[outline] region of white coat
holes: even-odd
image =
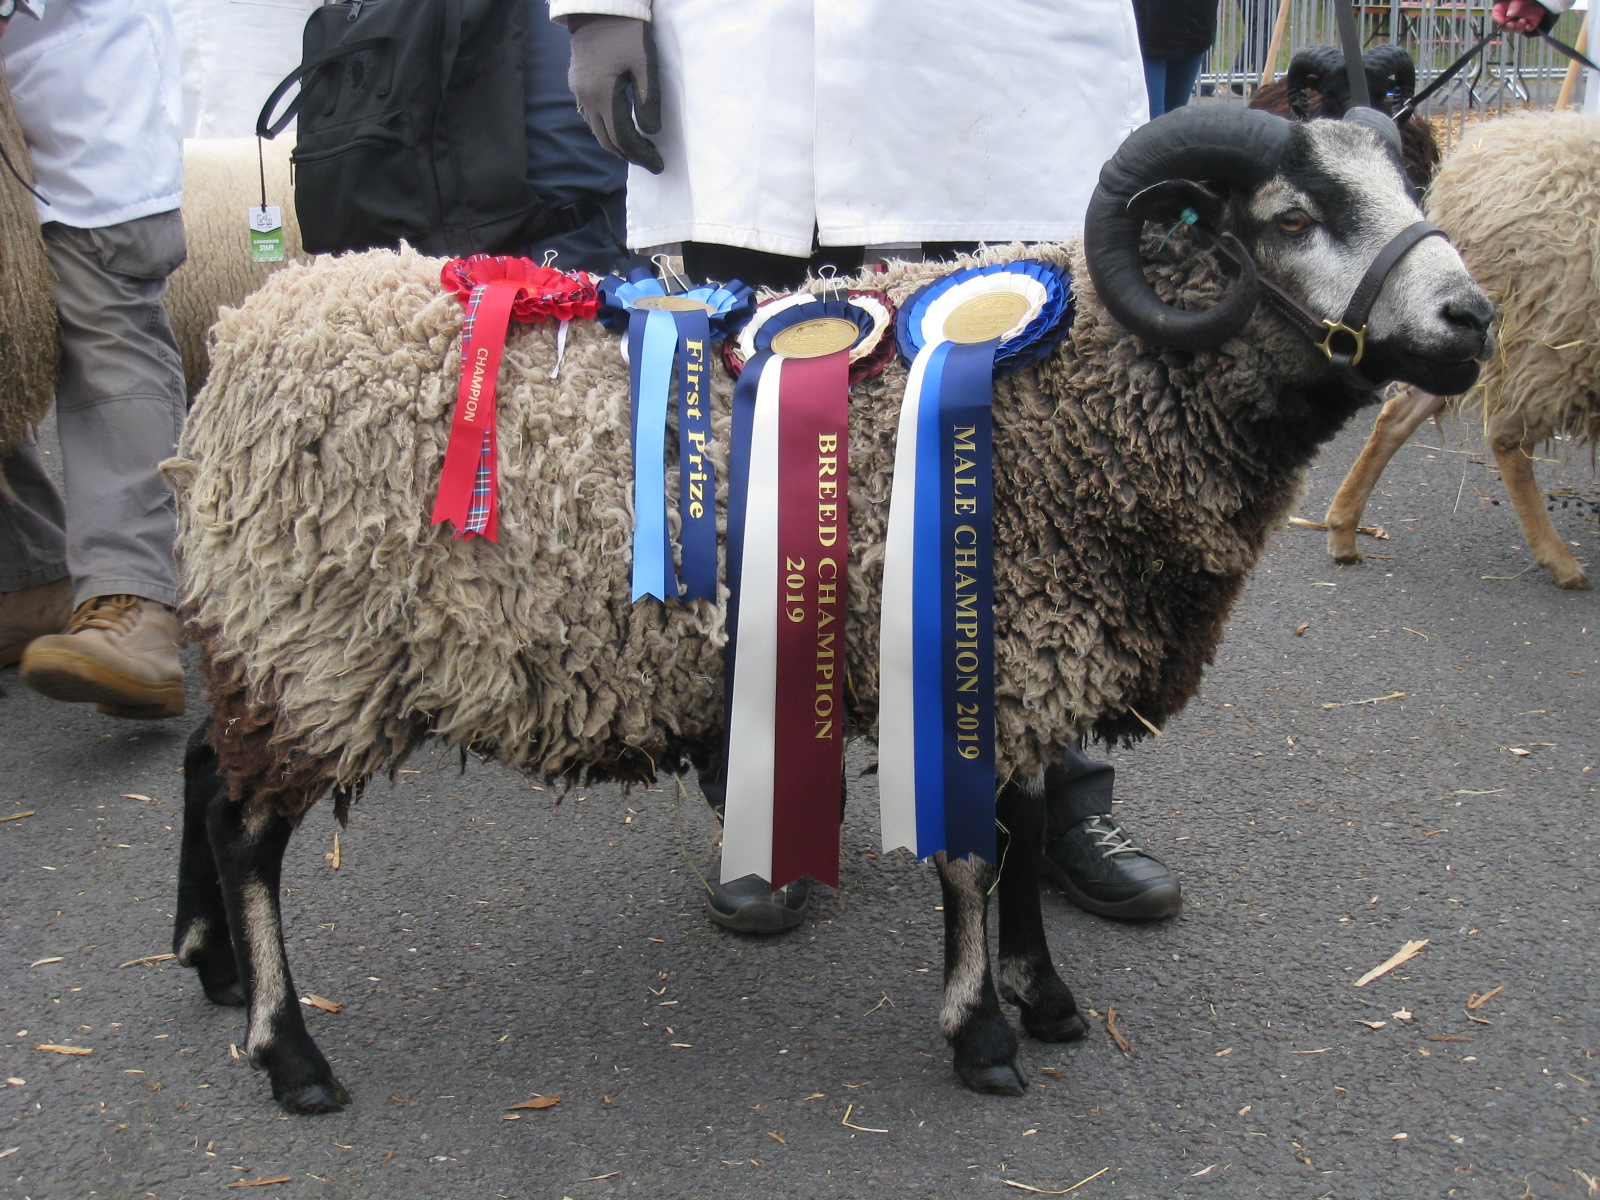
[[[175,14],[182,60],[185,136],[193,138],[236,138],[253,136],[259,111],[277,84],[301,63],[304,25],[323,0],[171,0]]]
[[[797,256],[810,255],[814,226],[823,245],[879,245],[919,241],[1054,240],[1077,234],[1100,166],[1126,135],[1149,117],[1131,0],[647,0],[550,0],[553,20],[577,13],[607,13],[651,20],[660,63],[664,129],[654,139],[667,166],[661,177],[633,167],[628,184],[628,242],[636,248],[693,240]]]
[[[36,189],[51,203],[37,206],[41,222],[57,221],[78,228],[99,228],[178,208],[182,201],[181,90],[176,38],[168,0],[22,0],[0,43],[18,117],[32,155]]]

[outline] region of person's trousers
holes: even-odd
[[[1111,814],[1115,772],[1111,764],[1090,759],[1084,752],[1083,741],[1080,737],[1067,747],[1059,762],[1046,767],[1044,779],[1047,817],[1047,841],[1053,841],[1090,816]]]
[[[617,268],[627,255],[620,243],[626,231],[625,194],[628,163],[599,146],[567,85],[571,38],[565,27],[550,21],[544,0],[530,0],[525,83],[529,186],[553,209],[587,201],[592,210],[580,227],[544,236],[524,249],[525,256],[541,261],[548,250],[557,252],[551,266],[564,271],[586,270],[600,275]]]
[[[0,592],[16,591],[72,576],[76,604],[100,595],[131,594],[175,607],[176,577],[172,557],[175,528],[174,498],[156,465],[174,452],[185,414],[185,391],[180,359],[162,299],[167,277],[186,257],[181,213],[173,211],[89,231],[48,222],[41,229],[56,282],[63,364],[55,404],[66,497],[52,484],[36,439],[28,436],[0,456],[0,468],[16,499],[0,498]]]
[[[1205,55],[1201,54],[1182,59],[1143,59],[1150,115],[1152,119],[1187,105],[1203,66]]]

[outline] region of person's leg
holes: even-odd
[[[1076,905],[1097,914],[1126,919],[1147,919],[1171,916],[1181,908],[1181,889],[1175,875],[1161,861],[1137,848],[1111,815],[1115,772],[1112,765],[1087,758],[1080,739],[1066,749],[1060,762],[1047,768],[1044,781],[1047,821],[1042,867]]]
[[[1169,112],[1186,106],[1191,98],[1202,68],[1205,56],[1201,54],[1188,58],[1167,60],[1165,64],[1164,97],[1163,112]]]
[[[35,439],[30,433],[0,457],[0,477],[11,490],[9,497],[0,487],[0,669],[18,662],[31,640],[64,630],[72,612],[72,589],[66,563],[65,516],[61,497],[49,477]]]
[[[557,252],[552,266],[565,271],[584,270],[604,275],[628,257],[623,243],[626,229],[625,196],[628,163],[600,147],[578,109],[566,81],[570,55],[570,36],[565,27],[549,20],[544,0],[530,0],[525,81],[529,184],[567,227],[533,242],[523,251],[528,257],[541,261],[548,250]]]
[[[44,227],[47,248],[56,273],[63,355],[56,409],[65,480],[68,559],[78,601],[114,593],[130,593],[172,608],[176,603],[176,574],[172,558],[176,505],[157,464],[174,453],[185,413],[185,391],[180,359],[162,300],[167,276],[185,259],[182,217],[176,210],[97,230],[79,230],[53,223]]]
[[[1160,59],[1144,58],[1143,63],[1150,116],[1153,120],[1166,112],[1167,80],[1167,60]]]
[[[840,275],[852,275],[860,271],[865,247],[815,247],[810,258],[794,257],[711,243],[685,242],[682,248],[685,274],[693,284],[708,280],[723,282],[736,279],[752,287],[763,287],[779,291],[793,290],[801,285],[809,274],[818,274],[830,267]]]
[[[162,300],[166,278],[185,258],[182,218],[176,211],[88,231],[51,223],[44,226],[45,244],[55,273],[63,357],[56,409],[66,487],[65,518],[67,557],[78,607],[67,633],[34,640],[22,659],[23,680],[36,690],[59,699],[95,702],[109,714],[142,717],[178,715],[183,709],[182,673],[175,645],[176,574],[172,559],[175,525],[174,501],[157,465],[174,452],[186,407],[181,363]]]
[[[923,261],[950,261],[959,256],[974,254],[982,246],[982,242],[968,241],[957,242],[922,242]]]
[[[27,434],[0,457],[0,476],[13,492],[9,499],[0,489],[0,593],[8,593],[53,582],[68,575],[66,556],[65,512],[61,496],[48,475],[35,436]]]

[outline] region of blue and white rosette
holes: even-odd
[[[717,575],[715,477],[708,449],[712,436],[709,378],[712,344],[738,329],[748,317],[754,300],[752,290],[735,280],[725,285],[711,284],[673,294],[647,268],[637,267],[624,279],[610,275],[600,285],[602,304],[600,319],[607,329],[624,334],[631,386],[631,442],[634,477],[634,527],[631,598],[716,599]],[[668,531],[665,479],[668,408],[675,391],[678,402],[682,592],[677,586]]]
[[[993,378],[1040,360],[1053,349],[1072,323],[1071,281],[1062,268],[1039,260],[1025,260],[954,272],[918,290],[901,309],[897,331],[901,351],[911,364],[900,420],[885,553],[880,661],[879,749],[883,849],[909,848],[921,859],[942,850],[952,859],[970,856],[996,861],[995,813],[992,438],[991,406]]]

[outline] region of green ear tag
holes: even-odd
[[[1165,246],[1174,233],[1180,228],[1186,225],[1193,226],[1199,221],[1199,215],[1191,207],[1185,207],[1181,212],[1178,221],[1166,234],[1156,248],[1158,254]]]
[[[285,258],[282,224],[281,207],[276,205],[250,206],[247,211],[250,233],[251,258],[253,262],[282,262]]]

